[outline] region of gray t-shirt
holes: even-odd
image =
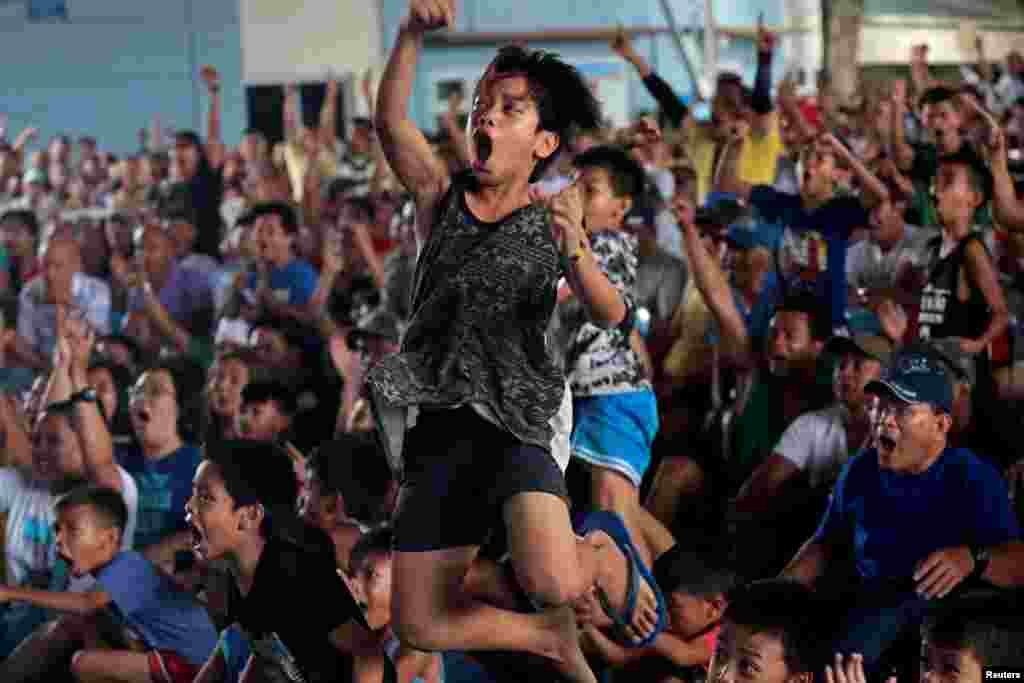
[[[932,230],[906,225],[903,236],[892,249],[883,252],[877,243],[870,239],[864,239],[849,247],[847,254],[847,276],[849,286],[871,290],[884,290],[896,287],[909,268],[921,268],[927,259],[927,245],[929,238],[937,233]]]

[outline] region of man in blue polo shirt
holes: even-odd
[[[979,579],[987,568],[989,548],[1020,537],[1017,521],[1009,500],[1007,485],[995,469],[968,450],[947,446],[953,400],[952,386],[946,372],[932,357],[922,353],[903,354],[882,381],[869,383],[864,391],[878,395],[874,444],[847,463],[834,488],[829,506],[817,531],[782,574],[810,584],[822,575],[844,545],[852,548],[860,584],[851,609],[841,624],[834,652],[861,653],[869,676],[877,672],[881,657],[905,628],[916,626],[931,601],[944,598],[968,579]]]

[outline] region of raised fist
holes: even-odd
[[[406,26],[411,30],[418,33],[423,33],[435,30],[454,27],[455,17],[454,0],[411,0],[409,13]]]

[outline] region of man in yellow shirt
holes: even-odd
[[[746,88],[737,74],[723,73],[719,75],[714,96],[711,103],[712,121],[704,123],[694,120],[689,111],[669,85],[661,79],[636,51],[624,33],[618,35],[612,45],[613,50],[636,68],[647,90],[656,100],[671,125],[684,128],[688,139],[687,151],[697,176],[697,205],[704,204],[715,183],[716,171],[721,167],[721,152],[730,137],[738,133],[745,138],[739,164],[741,177],[752,183],[770,184],[774,182],[778,160],[784,149],[778,120],[771,99],[771,68],[775,36],[761,28],[758,35],[758,63],[753,92]]]

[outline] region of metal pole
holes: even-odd
[[[694,84],[694,88],[702,98],[707,99],[708,94],[703,92],[700,79],[692,63],[682,42],[681,33],[682,33],[678,27],[673,11],[668,0],[660,0],[661,7],[671,31],[674,43],[681,59],[691,79]]]
[[[193,123],[192,128],[201,136],[200,125],[201,114],[199,101],[201,97],[197,70],[197,50],[195,32],[193,22],[193,0],[185,0],[185,26],[187,34],[187,57],[190,81],[192,86],[192,111]]]

